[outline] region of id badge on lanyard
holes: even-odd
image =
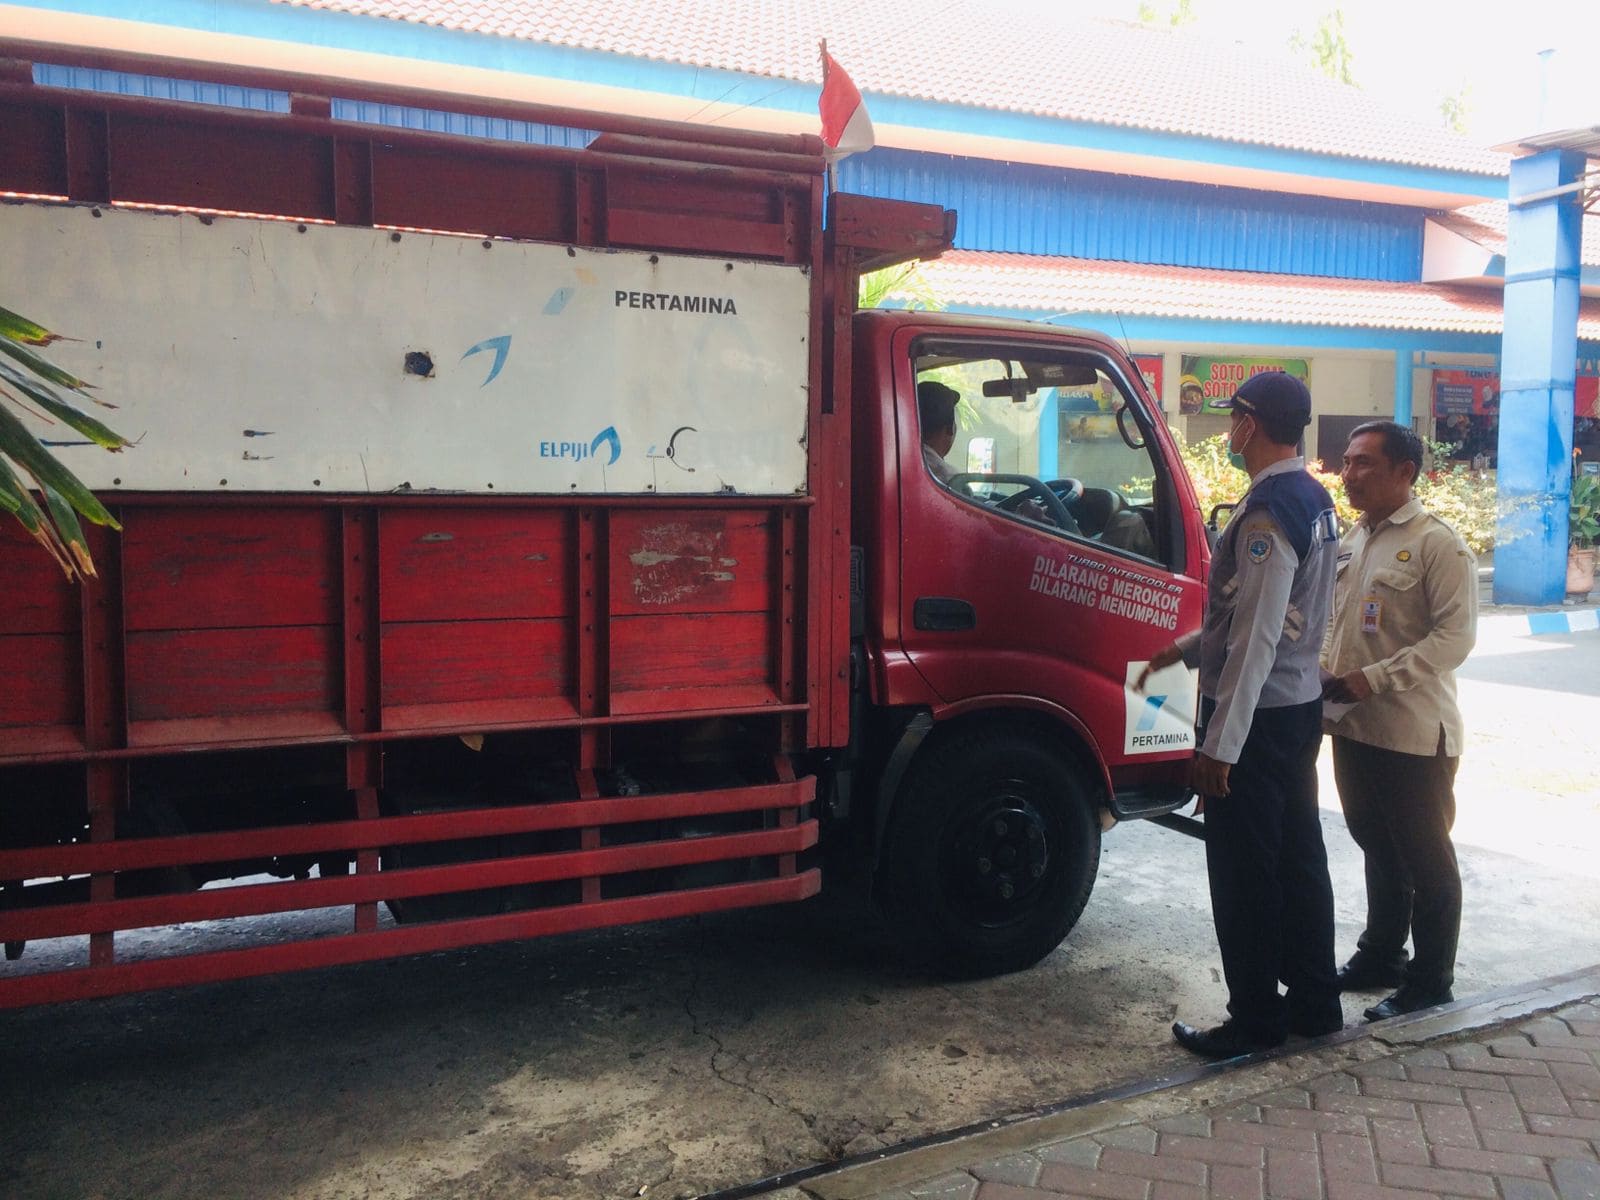
[[[1364,634],[1375,634],[1380,631],[1382,607],[1382,602],[1379,596],[1374,592],[1369,592],[1361,602],[1361,629]]]

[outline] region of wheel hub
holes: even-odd
[[[977,906],[991,916],[1002,916],[1027,902],[1045,879],[1050,860],[1045,821],[1031,803],[1013,796],[985,808],[958,843],[955,865],[958,872],[966,876],[967,892]]]

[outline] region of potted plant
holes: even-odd
[[[1586,596],[1594,585],[1596,549],[1595,543],[1600,537],[1600,476],[1582,475],[1574,478],[1571,489],[1569,516],[1569,550],[1566,587],[1568,595]]]

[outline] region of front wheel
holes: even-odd
[[[883,900],[898,934],[913,956],[944,974],[979,978],[1031,967],[1060,944],[1080,916],[1094,884],[1100,851],[1100,829],[1080,769],[1039,741],[1003,731],[980,730],[958,735],[930,748],[908,774],[889,823],[883,861]]]

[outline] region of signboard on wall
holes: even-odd
[[[1498,414],[1500,401],[1500,378],[1498,372],[1489,368],[1434,369],[1432,381],[1433,412],[1436,417],[1464,415],[1488,416]],[[1575,382],[1574,409],[1576,418],[1600,418],[1600,374],[1594,370],[1595,360],[1588,360],[1589,370],[1585,371],[1586,362],[1580,361]]]
[[[1433,371],[1433,407],[1435,416],[1448,416],[1462,414],[1483,415],[1499,411],[1499,374],[1490,368],[1438,370]]]
[[[1226,412],[1217,407],[1217,402],[1228,400],[1246,379],[1265,372],[1282,371],[1310,384],[1309,361],[1301,359],[1238,358],[1183,355],[1182,360],[1182,379],[1180,383],[1180,411],[1191,415],[1203,412]]]
[[[1148,390],[1158,407],[1163,407],[1163,383],[1164,357],[1160,355],[1133,355],[1132,360]]]

